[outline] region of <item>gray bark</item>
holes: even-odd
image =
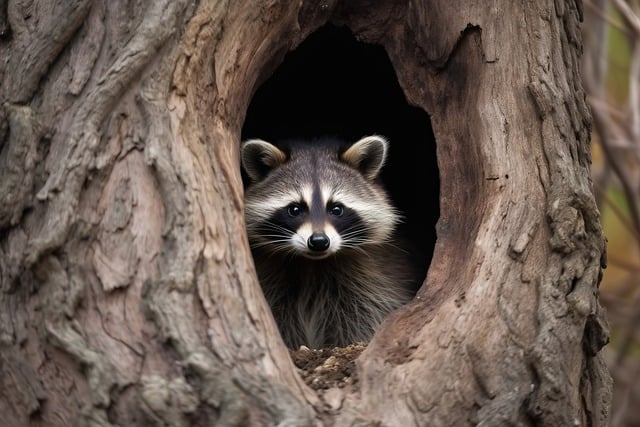
[[[579,78],[581,2],[556,0],[525,3],[468,1],[367,2],[169,1],[13,1],[6,3],[6,22],[0,12],[0,51],[3,76],[0,143],[0,410],[7,425],[396,425],[607,425],[611,382],[599,349],[608,341],[606,318],[596,296],[606,247],[591,187],[589,143],[591,120]],[[437,143],[441,190],[438,238],[427,279],[415,300],[389,317],[357,362],[358,380],[356,386],[316,393],[303,383],[283,345],[257,282],[244,230],[242,192],[238,155],[241,124],[254,90],[306,36],[328,21],[347,24],[360,40],[385,46],[408,100],[430,113]]]

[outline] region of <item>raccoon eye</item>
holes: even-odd
[[[289,215],[289,216],[294,217],[299,216],[302,212],[301,206],[298,204],[292,204],[288,206],[287,211]]]
[[[336,216],[342,216],[344,211],[344,209],[342,205],[338,204],[332,204],[334,205],[330,206],[329,211],[330,214]]]

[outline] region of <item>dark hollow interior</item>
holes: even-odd
[[[268,79],[256,91],[249,106],[242,131],[242,139],[259,138],[276,143],[280,140],[290,138],[304,138],[330,135],[354,142],[363,136],[375,133],[387,137],[390,142],[390,154],[382,174],[383,182],[396,206],[403,212],[405,219],[402,226],[415,250],[415,255],[426,272],[432,256],[436,238],[435,227],[439,214],[439,177],[436,158],[436,145],[429,116],[424,110],[409,105],[398,82],[394,69],[383,47],[357,41],[348,28],[328,24],[314,32],[293,51],[288,53],[283,62]]]

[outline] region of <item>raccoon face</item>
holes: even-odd
[[[383,243],[389,239],[398,220],[398,215],[387,199],[385,192],[375,181],[386,159],[387,143],[383,137],[371,136],[361,139],[343,151],[334,143],[322,142],[292,145],[288,153],[267,142],[260,140],[248,140],[242,144],[241,155],[243,166],[251,181],[245,195],[245,217],[249,238],[253,249],[261,249],[269,252],[299,255],[311,259],[324,259],[341,251],[363,249],[366,245]]]

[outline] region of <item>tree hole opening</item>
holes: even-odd
[[[395,206],[402,212],[404,220],[400,227],[414,248],[417,267],[423,269],[423,280],[430,264],[436,239],[435,227],[439,216],[439,177],[436,154],[436,144],[429,116],[424,110],[408,104],[385,49],[381,46],[359,42],[348,28],[328,24],[308,36],[295,50],[288,53],[279,67],[255,92],[248,108],[241,136],[242,140],[257,138],[273,142],[291,138],[312,138],[326,135],[335,136],[353,143],[365,135],[377,134],[385,136],[390,141],[390,151],[381,178]],[[243,171],[245,186],[248,180]]]

